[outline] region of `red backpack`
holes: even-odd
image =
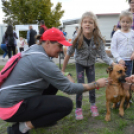
[[[1,86],[11,73],[14,68],[20,59],[25,56],[33,54],[41,54],[46,56],[44,53],[40,52],[32,52],[28,53],[19,53],[11,57],[8,61],[4,67],[0,72],[0,88]]]
[[[20,59],[21,57],[21,53],[19,53],[15,55],[10,58],[4,67],[0,72],[0,88],[1,86],[4,82],[8,76],[9,76],[13,69],[16,65]]]

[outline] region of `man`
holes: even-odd
[[[27,33],[27,42],[29,46],[30,48],[30,46],[35,44],[36,42],[35,35],[36,37],[37,33],[35,30],[33,30],[32,26],[29,26],[29,31]]]
[[[77,35],[78,30],[78,26],[76,26],[75,29],[76,29],[73,34],[73,37],[76,33]]]
[[[44,20],[41,20],[40,23],[40,27],[39,34],[41,35],[48,29],[45,25],[45,24]]]

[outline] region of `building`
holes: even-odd
[[[98,21],[99,27],[103,37],[105,37],[106,40],[111,40],[111,33],[113,29],[113,27],[115,24],[116,26],[119,20],[119,13],[109,13],[107,14],[96,14],[96,15],[98,19]],[[77,19],[68,20],[64,20],[63,22],[63,26],[65,30],[66,33],[67,31],[67,37],[70,39],[72,39],[73,35],[74,30],[75,32],[75,28],[76,24],[78,27],[80,18]]]

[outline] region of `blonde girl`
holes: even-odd
[[[127,11],[122,11],[120,15],[119,21],[120,20],[121,29],[115,32],[115,34],[113,36],[111,44],[111,50],[112,54],[116,60],[119,64],[122,64],[127,67],[126,75],[129,76],[132,74],[132,70],[134,57],[134,32],[131,28],[131,26],[133,22],[133,14],[131,12]]]
[[[111,59],[107,56],[105,51],[104,40],[102,36],[97,23],[97,19],[95,14],[91,12],[87,12],[83,14],[80,23],[80,27],[77,36],[76,35],[72,41],[72,46],[68,48],[67,54],[65,57],[62,70],[63,74],[65,71],[65,69],[71,55],[75,52],[76,71],[77,75],[77,82],[80,83],[84,83],[84,71],[86,71],[86,75],[88,80],[88,83],[95,81],[95,71],[94,66],[97,54],[98,55],[100,55],[101,59],[109,65],[114,64],[112,59]],[[83,119],[82,108],[82,95],[81,93],[76,95],[76,109],[75,113],[76,117],[76,120],[81,120]],[[95,89],[91,91],[89,91],[89,99],[92,116],[98,116],[99,114],[97,108],[97,107],[95,104]],[[99,85],[95,85],[96,89],[98,86]]]

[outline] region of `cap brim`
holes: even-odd
[[[61,41],[56,41],[65,46],[72,46],[72,44],[65,40]]]

